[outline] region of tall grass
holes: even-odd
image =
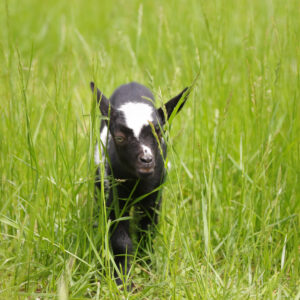
[[[125,297],[135,299],[232,299],[255,298],[263,299],[300,298],[299,255],[300,150],[299,146],[300,118],[300,54],[299,50],[300,26],[298,1],[193,1],[99,1],[54,1],[50,3],[33,0],[22,2],[4,0],[0,5],[0,93],[1,97],[0,108],[0,299],[58,298],[63,299],[105,299]],[[89,81],[94,80],[107,97],[119,84],[134,80],[144,84],[153,90],[158,104],[167,100],[192,82],[198,71],[200,75],[195,88],[182,112],[174,119],[170,135],[168,158],[172,165],[164,190],[158,232],[154,242],[154,252],[149,252],[152,265],[146,265],[135,259],[129,274],[136,288],[131,292],[117,288],[112,278],[112,257],[109,250],[108,231],[111,224],[105,221],[103,203],[94,202],[93,187],[94,174],[93,151],[98,134],[99,114],[89,88]],[[95,211],[100,212],[96,220]]]

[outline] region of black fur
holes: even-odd
[[[180,111],[189,95],[186,87],[180,94],[173,98],[165,105],[165,109],[155,109],[153,102],[154,98],[150,90],[143,86],[134,82],[121,86],[114,92],[109,100],[99,90],[95,91],[95,84],[91,82],[91,91],[96,94],[101,114],[110,120],[102,120],[100,130],[104,130],[105,126],[109,126],[110,137],[107,146],[107,154],[109,163],[105,164],[106,175],[110,182],[107,186],[107,205],[109,218],[113,221],[121,217],[128,217],[131,206],[135,206],[135,216],[138,215],[137,236],[141,250],[145,246],[147,230],[152,234],[158,218],[157,213],[160,207],[161,199],[161,191],[160,187],[165,177],[164,161],[166,157],[166,145],[162,138],[163,126],[176,107],[175,113]],[[129,220],[124,220],[116,223],[111,230],[111,245],[116,264],[124,274],[130,269],[130,256],[133,251],[132,239],[129,230]],[[132,129],[127,128],[123,112],[117,109],[127,102],[148,104],[153,108],[152,123],[143,127],[138,138],[134,137]],[[98,168],[95,185],[95,193],[99,194],[100,185],[99,180],[99,170]],[[147,156],[143,153],[142,145],[146,145],[151,151],[151,155]],[[117,284],[122,284],[121,280],[115,272]],[[117,139],[121,134],[121,142]],[[116,179],[121,179],[116,185]]]

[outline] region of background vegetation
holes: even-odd
[[[117,299],[121,296],[133,299],[265,299],[300,298],[299,262],[300,138],[300,53],[299,49],[300,31],[299,4],[298,0],[280,1],[241,0],[213,1],[182,0],[174,1],[36,1],[4,1],[0,5],[0,175],[0,299],[51,299],[57,296],[61,299]],[[121,82],[138,81],[152,89],[158,102],[165,101],[191,83],[200,71],[196,86],[185,108],[174,120],[169,144],[169,159],[172,165],[164,191],[164,201],[150,265],[135,261],[130,274],[136,288],[133,292],[122,291],[116,287],[110,273],[111,258],[107,240],[107,223],[94,229],[93,178],[94,174],[93,155],[99,120],[89,88],[89,81],[94,80],[108,97]]]

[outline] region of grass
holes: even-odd
[[[126,298],[135,299],[300,299],[299,259],[300,142],[300,69],[300,25],[298,1],[231,1],[122,1],[54,1],[50,3],[33,0],[20,3],[6,0],[0,3],[0,93],[1,97],[0,110],[0,299],[112,299]],[[154,242],[154,253],[150,253],[151,267],[135,260],[130,273],[137,290],[130,292],[119,290],[111,278],[112,257],[109,250],[108,229],[112,225],[100,217],[105,213],[100,204],[99,228],[95,230],[93,214],[96,205],[93,199],[93,152],[99,121],[88,83],[93,79],[108,97],[119,84],[134,80],[144,84],[153,90],[158,103],[166,101],[192,82],[199,71],[199,78],[185,108],[173,121],[169,143],[169,159],[172,165],[163,194],[164,198],[157,235]]]

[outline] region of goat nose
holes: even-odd
[[[152,157],[151,155],[147,155],[143,154],[142,156],[141,154],[139,158],[142,163],[147,164],[151,163],[152,161]]]

